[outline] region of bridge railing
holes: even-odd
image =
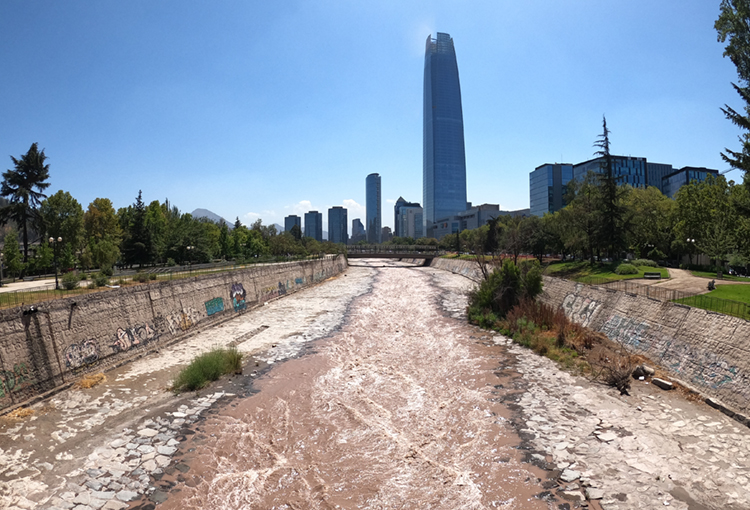
[[[444,254],[445,251],[436,246],[428,245],[355,245],[346,247],[347,253],[358,254],[422,254],[420,255],[428,254],[438,256]]]

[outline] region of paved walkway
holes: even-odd
[[[709,292],[707,287],[711,279],[702,277],[693,276],[691,272],[687,270],[669,268],[670,279],[666,280],[638,280],[638,283],[646,285],[654,285],[665,289],[676,290],[688,293],[698,294]],[[726,280],[719,280],[715,280],[716,285],[745,285],[750,284],[750,280],[746,282],[741,282]]]

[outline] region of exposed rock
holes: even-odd
[[[658,387],[665,390],[672,390],[674,386],[671,382],[661,379],[657,378],[653,378],[652,383]]]

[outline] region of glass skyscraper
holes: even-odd
[[[322,232],[322,213],[315,211],[311,211],[304,214],[304,233],[305,237],[311,237],[318,241],[323,241]]]
[[[381,223],[382,219],[381,210],[381,178],[377,172],[366,176],[366,231],[367,241],[372,244],[377,244],[381,242]]]
[[[437,33],[437,38],[427,37],[426,45],[424,75],[423,140],[423,195],[424,217],[427,232],[430,232],[432,224],[438,219],[454,215],[467,209],[465,150],[461,97],[457,62],[453,41],[449,34]]]
[[[341,243],[346,244],[348,241],[348,228],[347,209],[340,206],[335,206],[328,209],[328,240],[334,243]]]

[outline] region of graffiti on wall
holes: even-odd
[[[647,323],[633,318],[623,317],[614,313],[607,321],[602,328],[602,332],[608,337],[613,340],[636,349],[644,351],[650,349],[650,341],[648,332],[650,328]]]
[[[174,335],[178,330],[182,331],[186,331],[196,324],[200,320],[200,316],[196,310],[190,306],[167,316],[167,322],[170,333]]]
[[[282,282],[278,282],[278,295],[280,296],[285,295],[287,291],[287,288]]]
[[[600,308],[601,304],[592,299],[574,294],[568,294],[563,301],[562,307],[565,313],[571,320],[584,326],[587,326],[595,312]]]
[[[208,316],[210,316],[224,311],[224,303],[223,298],[219,297],[207,301],[204,303],[206,310]]]
[[[233,307],[236,312],[238,312],[246,309],[246,291],[241,283],[234,283],[231,287],[230,292],[230,296],[232,300]]]
[[[99,349],[97,344],[93,338],[77,344],[73,343],[66,348],[63,354],[66,367],[71,370],[74,371],[91,366],[97,363],[99,359]]]
[[[295,285],[300,285],[304,284],[304,278],[295,278]]]
[[[24,386],[30,384],[30,371],[24,362],[14,365],[13,370],[0,371],[0,399],[11,393],[20,389]]]
[[[131,328],[118,328],[115,335],[116,338],[111,347],[114,353],[125,352],[135,347],[142,347],[157,340],[159,336],[149,324],[145,324]]]

